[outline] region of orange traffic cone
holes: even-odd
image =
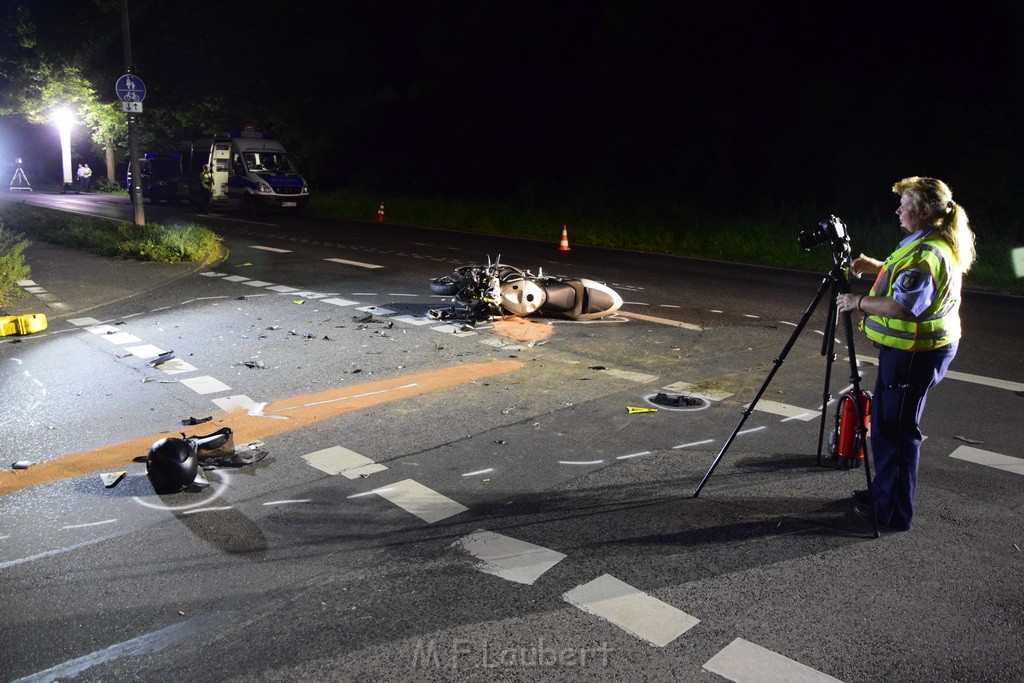
[[[567,229],[566,225],[563,225],[561,236],[561,238],[558,249],[562,251],[567,251],[571,249],[568,242]]]
[[[381,201],[376,217],[376,222],[381,223],[385,223],[385,214],[384,203],[385,202]]]

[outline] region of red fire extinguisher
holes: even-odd
[[[829,439],[830,455],[844,468],[858,468],[865,457],[867,433],[870,419],[870,408],[871,396],[869,392],[859,391],[859,398],[851,391],[839,395],[836,413],[835,428]]]

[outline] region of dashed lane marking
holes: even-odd
[[[473,381],[521,370],[527,365],[518,360],[496,360],[428,371],[358,385],[337,387],[313,394],[295,396],[272,403],[266,410],[267,415],[232,412],[218,417],[210,427],[231,426],[238,441],[259,441],[322,421],[353,410],[364,410],[370,407],[467,384]],[[0,470],[0,495],[6,495],[32,486],[75,477],[97,471],[123,468],[148,451],[153,443],[167,434],[160,432],[82,452],[68,454],[49,461],[39,463],[26,470]],[[277,413],[277,419],[267,419]]]
[[[210,394],[230,390],[231,387],[211,376],[201,376],[199,377],[187,378],[179,380],[181,384],[191,389],[201,395]]]
[[[255,245],[250,245],[250,248],[260,250],[271,252],[280,253],[292,253],[291,250],[284,249],[265,246]]]
[[[607,620],[626,631],[659,647],[664,647],[688,630],[698,624],[700,620],[608,574],[604,574],[596,579],[571,590],[563,595],[563,599],[584,611]]]
[[[565,558],[565,554],[524,541],[481,529],[456,541],[452,546],[460,548],[479,560],[477,568],[482,572],[521,584],[531,585],[547,571]]]
[[[369,269],[379,269],[385,267],[381,265],[349,260],[337,258],[327,258],[326,261],[332,262],[344,265],[349,265]]]
[[[944,377],[951,379],[973,383],[1016,392],[1024,391],[1024,383],[1005,380],[955,371],[949,370]],[[878,362],[877,358],[871,357],[858,357],[858,361],[872,365],[877,366]]]
[[[960,446],[949,456],[954,458],[990,467],[1015,474],[1024,475],[1024,459],[1013,457],[968,446]]]
[[[839,680],[772,651],[740,638],[736,638],[703,665],[703,668],[736,683],[759,683],[767,680],[774,681],[786,681],[792,683],[840,683]]]

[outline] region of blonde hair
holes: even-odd
[[[970,227],[965,209],[953,200],[952,191],[947,184],[940,180],[933,178],[912,176],[897,182],[891,190],[898,195],[906,195],[917,215],[929,220],[951,247],[956,261],[962,272],[967,273],[975,259],[975,237]]]

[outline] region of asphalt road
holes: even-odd
[[[850,491],[864,485],[864,472],[818,463],[819,404],[851,382],[844,334],[832,365],[821,355],[824,303],[798,335],[796,324],[814,299],[823,275],[579,247],[559,252],[557,232],[549,244],[378,224],[262,216],[254,221],[147,206],[150,220],[172,216],[206,222],[225,236],[231,256],[213,269],[176,274],[135,297],[94,294],[103,305],[54,313],[48,333],[0,346],[0,449],[10,461],[30,460],[49,480],[0,497],[1,677],[5,680],[559,680],[689,680],[1024,681],[1024,530],[1021,523],[1024,365],[1018,349],[1024,306],[1019,298],[967,294],[964,341],[950,377],[930,395],[915,529],[879,535],[851,514]],[[429,279],[497,253],[515,266],[604,280],[624,294],[623,315],[591,325],[547,320],[475,330],[439,325],[424,314],[445,302],[429,293]],[[160,436],[207,434],[224,425],[234,429],[234,446],[257,463],[206,470],[209,486],[170,495],[154,495],[139,457]],[[659,391],[707,399],[693,409],[641,411]],[[872,348],[854,337],[865,389],[873,386]],[[88,210],[127,213],[127,206],[56,196]],[[69,302],[77,298],[56,270],[45,288]],[[718,454],[723,458],[698,497],[693,494]],[[171,350],[175,363],[152,367],[153,354]],[[98,475],[122,470],[126,476],[109,489]],[[747,419],[743,410],[762,388],[764,392]],[[106,272],[106,261],[76,266]]]

